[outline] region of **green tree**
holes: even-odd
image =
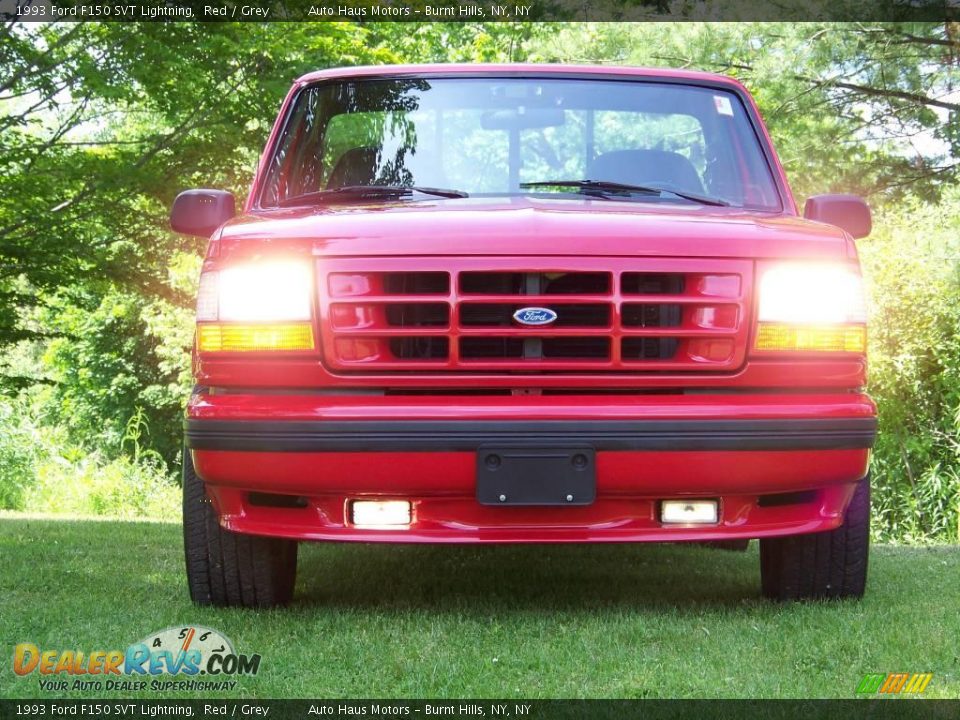
[[[204,243],[169,232],[166,215],[175,194],[185,188],[202,186],[229,189],[242,199],[277,110],[293,79],[308,71],[331,66],[426,60],[507,60],[516,55],[536,26],[505,23],[412,26],[402,23],[367,24],[327,23],[95,23],[38,25],[10,24],[0,27],[0,352],[0,388],[12,389],[43,383],[48,421],[68,425],[73,441],[119,453],[123,425],[139,406],[150,429],[149,444],[173,460],[186,384],[190,336],[181,329],[188,324],[194,284],[170,269],[196,258]]]
[[[857,193],[881,202],[914,193],[930,199],[959,178],[960,159],[960,27],[955,23],[614,23],[563,26],[557,33],[546,34],[530,45],[532,58],[555,62],[592,62],[677,67],[726,73],[746,83],[757,101],[793,185],[800,198],[819,192],[840,191]]]

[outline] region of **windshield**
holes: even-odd
[[[308,87],[298,94],[268,167],[259,200],[262,208],[293,204],[302,196],[318,203],[326,190],[359,186],[389,186],[441,188],[482,196],[583,192],[571,183],[551,185],[550,180],[588,180],[681,192],[691,197],[664,193],[626,193],[630,201],[690,203],[698,196],[738,207],[780,210],[780,197],[758,139],[739,96],[719,89],[659,82],[541,78],[488,78],[387,79],[338,81]],[[412,194],[405,197],[436,200],[436,196]]]

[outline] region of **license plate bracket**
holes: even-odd
[[[591,447],[525,447],[481,446],[476,454],[476,496],[479,504],[502,506],[581,506],[593,503],[596,496],[596,463],[595,450]]]

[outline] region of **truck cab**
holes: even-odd
[[[876,432],[876,407],[866,394],[866,316],[855,239],[870,233],[870,211],[859,197],[816,195],[800,214],[755,103],[743,85],[726,76],[675,70],[576,66],[474,65],[348,67],[308,74],[296,81],[285,99],[240,213],[229,192],[192,189],[177,196],[170,219],[175,230],[209,238],[198,291],[193,370],[196,383],[185,418],[184,533],[189,593],[198,604],[272,606],[292,599],[299,541],[434,543],[687,542],[738,543],[759,538],[762,593],[778,600],[862,596],[865,587],[869,532],[869,456]]]

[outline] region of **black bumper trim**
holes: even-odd
[[[705,420],[663,420],[579,421],[575,420],[525,421],[230,421],[187,419],[184,424],[186,445],[191,449],[263,452],[340,452],[473,451],[482,445],[541,447],[587,444],[600,451],[673,450],[817,450],[870,448],[874,445],[877,424],[875,418],[833,418],[829,419]]]

